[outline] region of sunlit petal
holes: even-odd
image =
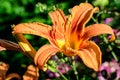
[[[52,20],[53,24],[53,30],[51,30],[50,35],[52,39],[51,38],[52,43],[53,43],[59,47],[61,48],[65,43],[64,38],[64,28],[65,26],[66,18],[63,12],[61,11],[63,10],[57,10],[48,14],[50,15],[50,16]],[[52,40],[53,38],[54,40],[55,41]]]
[[[84,33],[85,24],[90,20],[94,12],[99,10],[96,6],[96,8],[91,7],[93,6],[87,3],[83,3],[78,6],[73,7],[72,11],[70,12],[72,12],[70,17],[72,18],[68,18],[69,28],[66,30],[66,36],[67,34],[66,39],[70,39],[69,40],[65,40],[68,41],[71,43],[69,44],[77,44],[79,45],[81,42],[80,40]],[[72,46],[76,48],[77,47],[79,46],[72,45]],[[70,21],[72,22],[69,23],[69,21]],[[70,19],[72,19],[74,20],[70,20]]]
[[[94,9],[95,8],[91,7],[93,6],[87,3],[82,3],[78,6],[76,6],[71,9],[71,14],[68,18],[68,21],[66,27],[66,33],[69,33],[76,32],[78,28],[79,32],[80,35],[83,31],[83,27],[84,29],[83,25],[83,23],[84,25],[86,21],[87,23],[87,18],[89,20],[92,15],[95,10],[96,10],[96,7],[94,11]],[[80,26],[81,23],[82,26]],[[93,11],[91,11],[92,9]],[[83,20],[84,19],[86,20]]]
[[[94,42],[90,41],[89,40],[89,45],[87,45],[87,47],[78,51],[79,52],[76,52],[80,58],[81,58],[85,65],[89,67],[90,68],[94,69],[95,71],[99,71],[100,65],[101,65],[101,61],[102,57],[101,59],[102,55],[101,57],[102,54],[99,48]]]
[[[55,41],[52,35],[55,35],[50,33],[54,31],[53,30],[51,26],[44,24],[36,22],[33,23],[23,23],[16,25],[13,29],[13,34],[22,33],[27,34],[31,34],[43,37],[48,39],[53,46],[57,46],[56,45]]]
[[[49,58],[56,54],[59,50],[59,49],[53,47],[52,45],[47,45],[47,44],[43,46],[37,51],[37,52],[34,59],[35,64],[41,69],[45,71],[47,69],[43,66],[45,66],[45,63],[49,60],[47,59],[51,59]]]
[[[13,34],[19,33],[32,34],[39,36],[41,36],[45,38],[48,38],[49,34],[49,31],[53,28],[51,26],[40,23],[36,22],[32,23],[23,23],[16,25],[13,29],[13,31],[14,29]]]
[[[111,27],[105,24],[96,24],[88,26],[85,30],[85,33],[83,37],[85,39],[89,39],[94,36],[96,36],[102,34],[111,34],[112,35],[111,40],[111,41],[115,39],[115,37],[113,31]]]
[[[63,33],[64,32],[64,28],[66,20],[66,18],[62,10],[57,10],[48,14],[50,15],[50,16],[52,20],[53,24],[53,26],[56,30],[57,31],[61,34],[62,35],[64,35],[60,33]]]
[[[55,47],[63,48],[62,47],[64,46],[65,42],[64,36],[61,32],[60,34],[56,29],[53,29],[52,31],[51,29],[50,36],[49,40],[51,44]],[[62,34],[62,35],[61,36],[61,34]]]
[[[93,13],[99,10],[99,8],[97,7],[89,10],[86,10],[81,16],[79,20],[76,28],[76,32],[79,34],[81,32],[85,31],[83,29],[84,29],[85,25],[91,18],[93,16]],[[83,35],[83,33],[81,33]],[[83,31],[82,30],[83,30]]]

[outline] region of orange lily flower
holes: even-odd
[[[23,80],[38,80],[39,76],[39,72],[38,68],[32,65],[29,65],[27,68],[27,70],[23,76]]]
[[[14,78],[18,79],[16,80],[21,80],[21,79],[20,75],[19,75],[15,73],[11,73],[7,75],[6,74],[8,70],[9,66],[9,65],[3,62],[0,62],[0,80],[10,80]]]
[[[40,36],[48,39],[50,43],[43,46],[34,54],[34,59],[35,63],[40,69],[45,70],[44,64],[45,66],[45,64],[51,56],[56,54],[58,51],[62,52],[67,56],[73,56],[78,55],[82,60],[86,66],[95,70],[96,71],[98,71],[101,64],[102,54],[100,49],[97,45],[97,44],[90,40],[91,37],[96,36],[102,34],[110,34],[112,35],[111,40],[114,40],[115,38],[112,28],[110,26],[103,24],[95,24],[85,27],[85,25],[90,19],[95,11],[99,11],[97,7],[94,8],[91,4],[87,3],[81,3],[81,4],[76,6],[71,9],[71,14],[70,14],[67,19],[66,17],[62,11],[63,10],[57,10],[53,12],[49,13],[53,23],[53,25],[52,27],[48,25],[40,23],[22,23],[15,26],[13,30],[13,35],[14,33],[17,37],[18,34],[31,34]],[[21,41],[20,38],[19,41]],[[23,45],[20,46],[23,47]]]
[[[3,62],[0,62],[0,80],[10,80],[16,78],[14,79],[21,80],[21,77],[19,74],[15,73],[6,74],[9,68],[9,65]],[[38,80],[39,76],[39,72],[38,68],[32,65],[29,65],[27,68],[27,70],[22,77],[24,78],[22,80]]]

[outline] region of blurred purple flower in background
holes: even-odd
[[[114,19],[110,17],[108,18],[106,18],[104,22],[106,24],[108,24]]]
[[[67,64],[64,63],[62,64],[57,65],[57,67],[60,73],[61,72],[63,74],[64,74],[71,70],[71,66]],[[49,77],[60,77],[60,74],[57,72],[53,72],[49,70],[47,70],[46,73],[47,73]]]
[[[120,32],[119,30],[116,34],[117,38],[120,39]]]
[[[58,56],[54,55],[53,57],[52,55],[51,61],[50,59],[48,63],[51,64],[48,66],[51,66],[47,69],[46,74],[50,77],[52,78],[55,77],[57,78],[61,76],[60,73],[64,74],[69,73],[67,72],[72,70],[72,69],[70,65],[64,62],[65,61],[64,57],[63,59],[60,59]],[[71,61],[72,60],[68,57],[67,56],[67,60]],[[58,69],[52,69],[56,67]],[[78,59],[76,56],[76,61]],[[52,63],[55,62],[55,64]],[[58,71],[59,71],[59,72],[58,73]]]
[[[120,78],[120,66],[118,62],[113,59],[109,62],[107,62],[107,61],[102,64],[100,70],[100,72],[98,74],[98,79],[101,80],[108,80],[108,79],[112,80],[112,76],[113,78],[112,74],[115,73],[114,80],[119,80]],[[104,71],[104,73],[101,72]],[[105,74],[106,76],[107,77],[104,76]],[[106,71],[106,75],[105,73]]]
[[[71,71],[71,66],[64,63],[65,64],[61,64],[57,66],[59,71],[63,74],[67,73],[70,69]]]

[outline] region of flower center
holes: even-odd
[[[56,41],[59,48],[62,49],[65,44],[65,41],[63,40],[58,40]]]

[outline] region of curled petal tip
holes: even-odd
[[[94,68],[93,70],[97,72],[100,71],[100,68]]]
[[[47,45],[42,46],[37,52],[34,58],[34,61],[36,65],[37,66],[44,71],[48,70],[47,69],[46,65],[45,65],[49,59],[59,51],[59,50],[55,48],[51,45],[45,44]]]
[[[112,34],[110,41],[114,41],[115,40],[115,36],[113,35]]]
[[[97,7],[95,7],[95,11],[98,12],[99,10],[99,8]]]
[[[44,67],[44,68],[41,69],[44,71],[46,71],[48,69]]]

